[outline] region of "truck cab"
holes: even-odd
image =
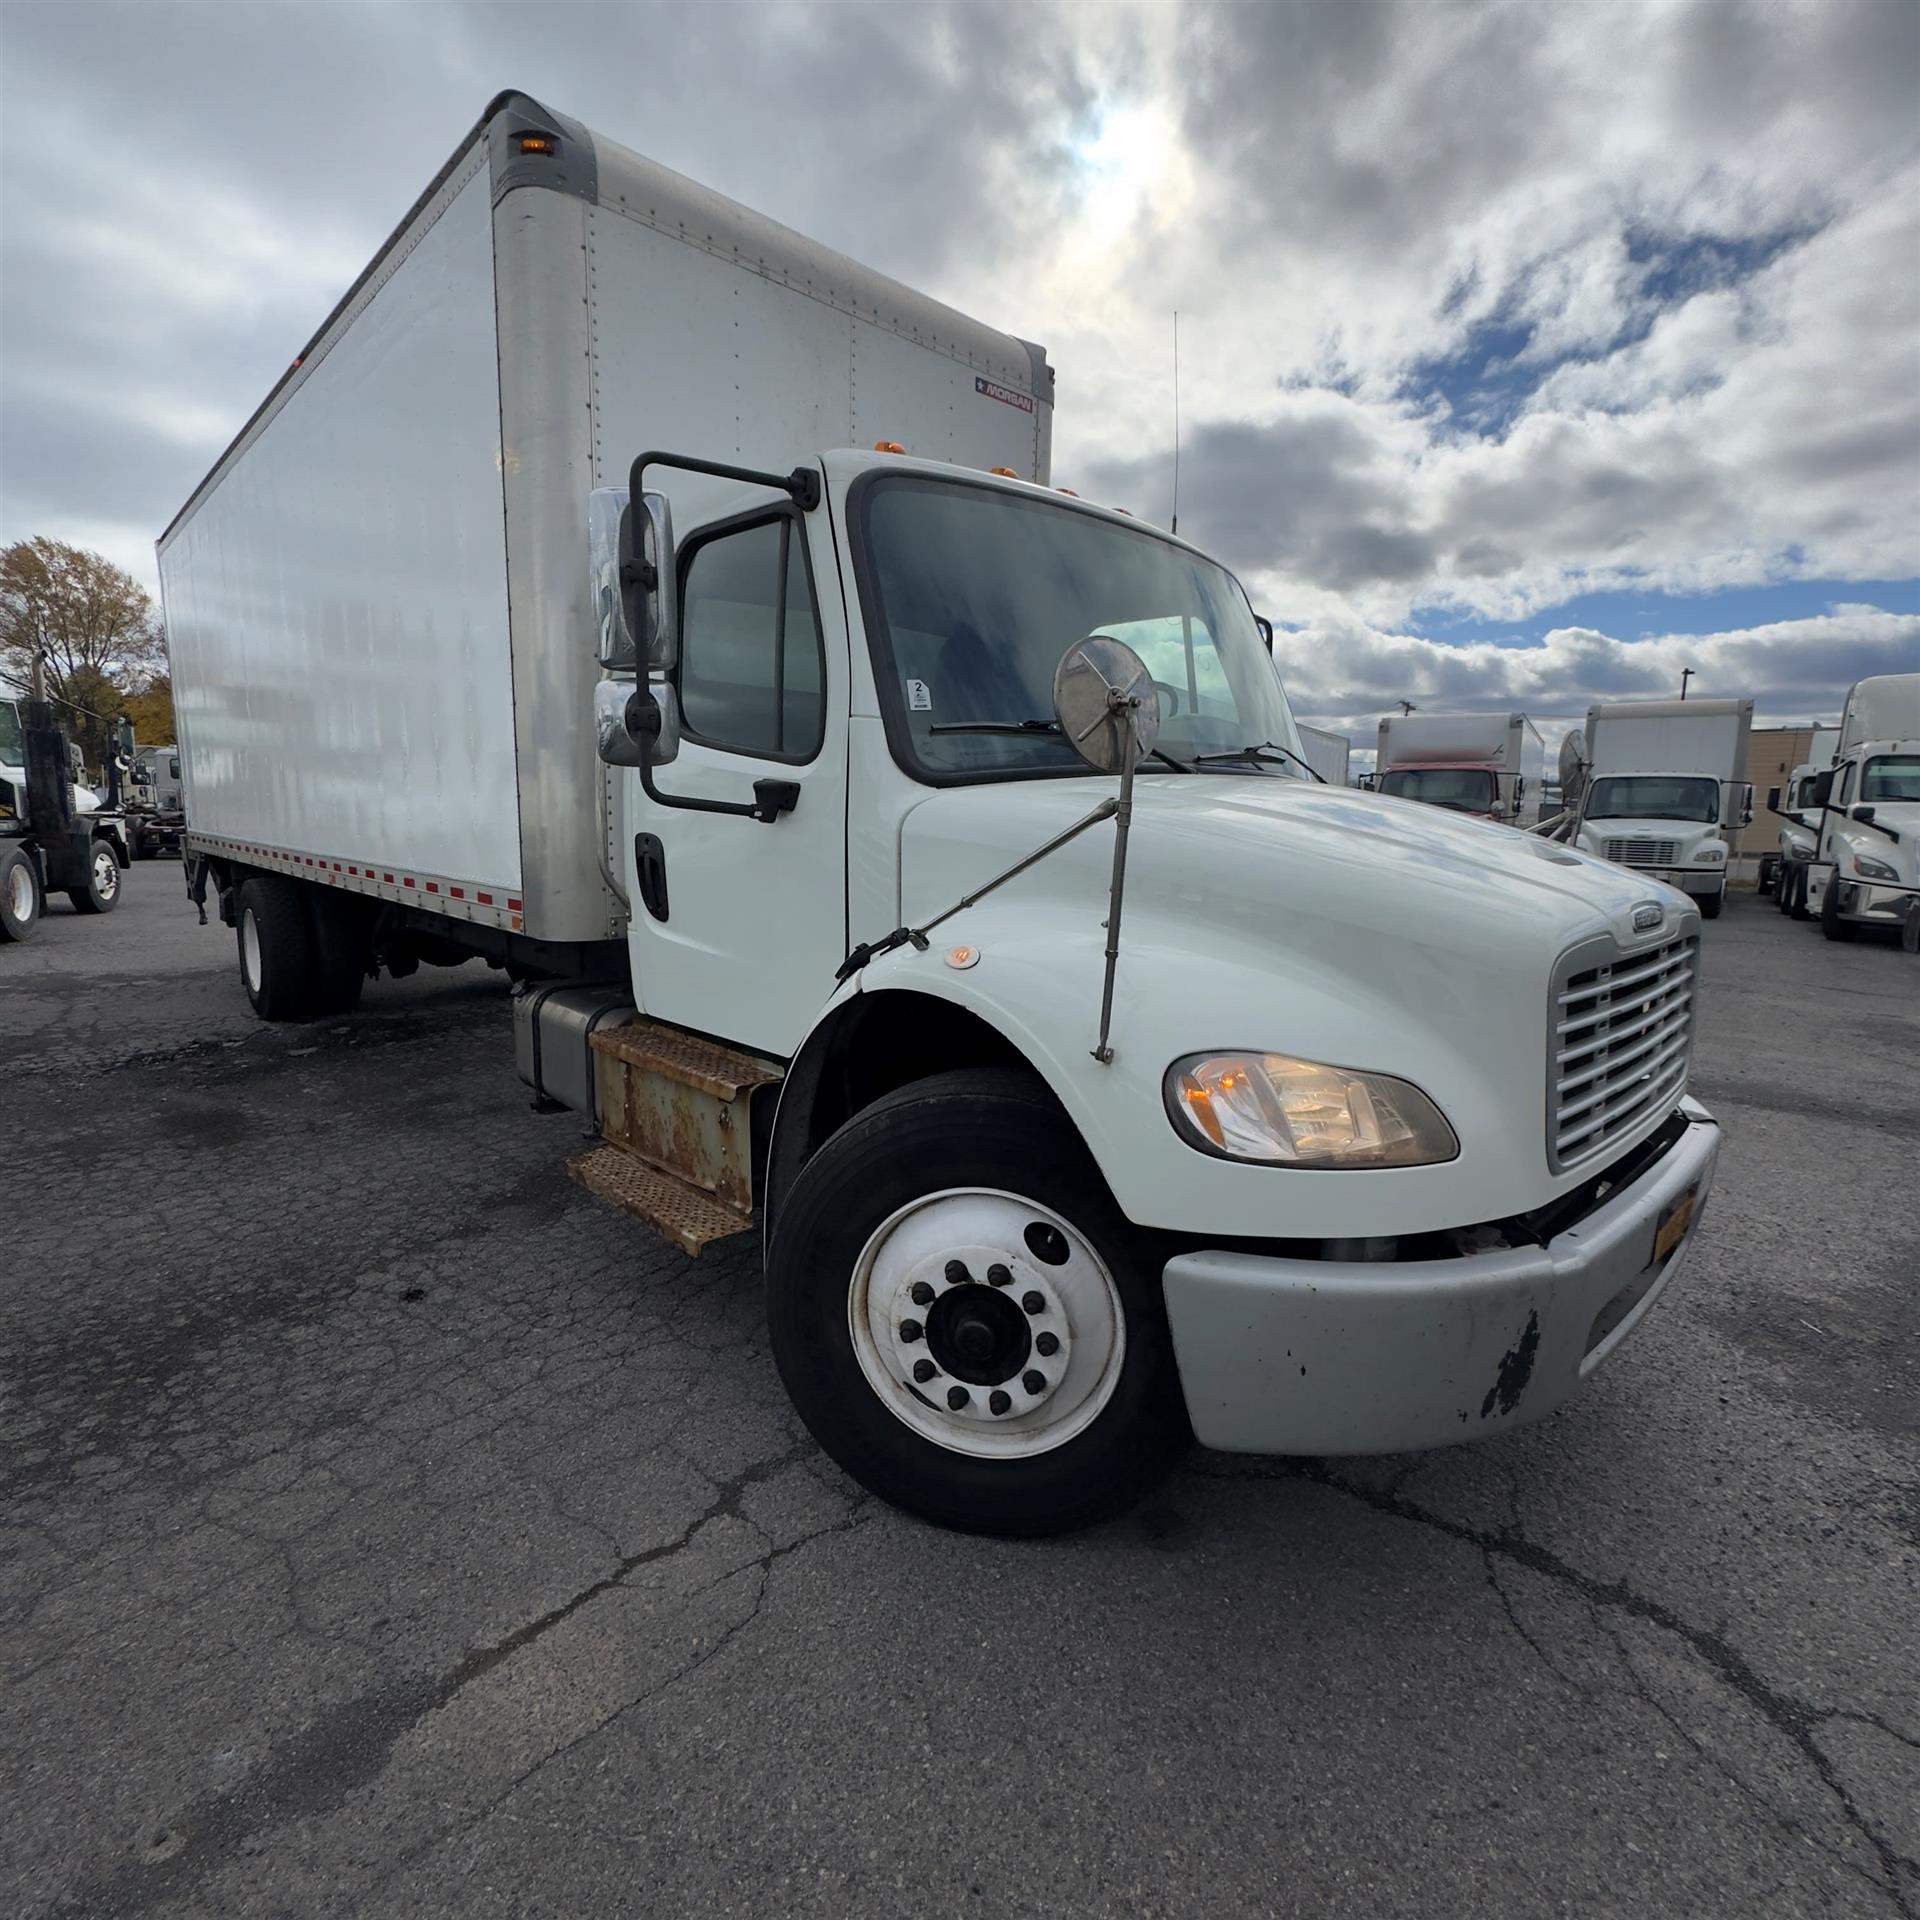
[[[1857,683],[1849,692],[1833,766],[1815,778],[1807,820],[1815,841],[1807,873],[1805,904],[1830,940],[1849,940],[1863,927],[1904,928],[1920,907],[1920,732],[1920,674],[1877,676]]]
[[[119,897],[121,875],[130,859],[124,816],[84,783],[80,750],[54,724],[51,707],[39,702],[0,699],[0,942],[25,942],[38,930],[49,890],[65,891],[77,912],[96,914],[111,911]]]

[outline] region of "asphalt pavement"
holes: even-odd
[[[681,1258],[566,1179],[578,1119],[532,1114],[513,1070],[505,985],[479,966],[375,985],[355,1018],[268,1029],[245,1006],[226,929],[197,926],[173,864],[138,866],[109,918],[52,909],[36,942],[0,953],[0,1912],[19,1916],[1024,1915],[1915,1915],[1920,1901],[1920,963],[1888,943],[1835,946],[1747,895],[1707,928],[1695,1090],[1727,1128],[1719,1181],[1690,1264],[1624,1351],[1557,1417],[1483,1445],[1378,1461],[1260,1461],[1199,1454],[1136,1514],[1066,1541],[1008,1544],[946,1534],[880,1507],[821,1458],[786,1406],[767,1353],[753,1251]]]

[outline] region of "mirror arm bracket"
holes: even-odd
[[[785,475],[653,449],[635,457],[630,470],[629,494],[634,501],[642,498],[644,470],[650,465],[659,465],[770,488],[785,493],[803,513],[818,507],[821,496],[820,474],[814,469],[800,465]]]

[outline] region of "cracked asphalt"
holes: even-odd
[[[868,1501],[808,1443],[776,1385],[751,1251],[684,1260],[566,1179],[578,1121],[531,1114],[513,1070],[504,987],[478,966],[373,987],[355,1019],[268,1030],[247,1012],[224,929],[197,927],[172,865],[146,865],[104,921],[53,909],[36,944],[0,951],[0,1910],[12,1915],[996,1915],[1915,1915],[1920,1909],[1920,965],[1888,945],[1836,948],[1746,896],[1708,928],[1696,1087],[1729,1135],[1703,1237],[1666,1301],[1582,1398],[1544,1425],[1477,1447],[1371,1462],[1256,1461],[1200,1454],[1137,1514],[1068,1541],[1002,1544],[940,1533]]]

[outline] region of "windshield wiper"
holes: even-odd
[[[1304,759],[1290,749],[1271,740],[1238,748],[1194,756],[1193,766],[1201,767],[1238,760],[1258,761],[1276,754],[1298,765],[1318,784],[1331,784]]]
[[[1061,737],[1063,731],[1056,720],[1036,718],[1016,721],[983,721],[933,724],[929,729],[930,734],[994,734],[1023,735],[1037,734]],[[1193,772],[1193,766],[1177,759],[1158,746],[1149,749],[1147,757],[1157,759],[1173,770],[1184,773]]]

